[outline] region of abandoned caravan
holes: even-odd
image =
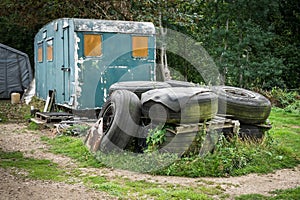
[[[45,100],[49,97],[49,93],[55,92],[55,103],[73,111],[101,109],[108,96],[109,87],[114,83],[121,81],[155,81],[155,28],[153,24],[149,22],[115,21],[88,19],[62,18],[53,21],[42,27],[36,35],[34,43],[35,59],[36,96]]]

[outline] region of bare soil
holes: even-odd
[[[127,178],[131,180],[144,180],[149,182],[177,184],[187,186],[197,186],[202,185],[206,187],[212,187],[219,186],[224,190],[224,194],[228,194],[230,199],[242,194],[254,194],[270,195],[270,192],[279,189],[283,189],[294,188],[300,186],[300,165],[292,169],[285,169],[279,170],[273,173],[263,175],[259,174],[252,174],[239,177],[217,178],[190,178],[162,176],[154,176],[146,174],[142,174],[123,170],[104,168],[99,169],[93,168],[79,168],[83,173],[104,176],[111,180],[117,177]],[[0,168],[0,199],[28,199],[32,200],[51,199],[117,199],[111,196],[106,193],[93,190],[85,187],[82,183],[70,184],[59,182],[33,180],[22,178],[21,174],[26,172],[10,170]],[[7,124],[0,124],[0,148],[4,151],[18,151],[23,152],[25,156],[40,159],[47,159],[52,161],[67,169],[77,168],[76,162],[67,157],[50,153],[46,144],[42,142],[40,138],[42,135],[53,136],[51,132],[44,130],[39,132],[26,130],[26,125],[21,123]]]

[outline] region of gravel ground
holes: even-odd
[[[238,195],[255,193],[257,194],[270,195],[269,192],[279,189],[283,189],[294,188],[300,185],[300,166],[290,169],[279,170],[273,173],[263,175],[253,174],[239,177],[219,178],[188,178],[178,177],[154,176],[121,170],[111,169],[79,168],[84,173],[104,176],[111,180],[119,176],[133,180],[143,180],[158,183],[163,183],[178,184],[186,186],[197,186],[202,185],[208,187],[212,187],[218,185],[224,189],[224,193],[227,194],[232,198]],[[106,193],[92,190],[87,188],[82,183],[74,184],[70,184],[59,182],[44,181],[25,179],[17,174],[26,172],[9,170],[0,168],[0,199],[28,199],[32,200],[51,199],[115,199]],[[40,140],[41,135],[46,135],[51,136],[51,132],[44,130],[37,134],[36,132],[27,130],[25,125],[21,123],[15,123],[13,124],[0,124],[0,148],[4,151],[19,151],[23,152],[25,156],[40,159],[47,159],[52,161],[67,169],[75,168],[76,164],[70,158],[49,153],[47,145]]]

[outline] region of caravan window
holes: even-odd
[[[38,58],[37,57],[38,61],[39,62],[43,62],[43,43],[42,42],[38,44],[38,54],[37,52]]]
[[[102,44],[102,37],[101,35],[91,34],[85,34],[84,37],[84,56],[101,56],[102,52],[101,46]]]
[[[49,40],[47,42],[47,61],[53,61],[53,39]]]
[[[132,56],[135,57],[148,57],[148,37],[144,36],[133,36],[132,39]]]

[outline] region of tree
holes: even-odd
[[[186,1],[180,0],[149,0],[113,1],[107,0],[97,1],[77,0],[55,1],[45,0],[38,1],[28,0],[2,0],[0,4],[1,10],[0,15],[1,35],[0,42],[18,49],[27,53],[33,62],[33,44],[34,36],[42,26],[56,18],[69,17],[121,20],[150,21],[158,27],[161,14],[163,26],[185,34],[193,38],[206,49],[213,58],[219,69],[225,84],[250,88],[257,87],[267,89],[277,86],[283,88],[300,88],[299,48],[300,44],[299,32],[300,26],[300,2],[296,0],[259,0],[255,1],[247,0],[190,0]],[[168,52],[169,66],[181,74],[188,81],[202,82],[203,80],[193,68],[190,62]]]

